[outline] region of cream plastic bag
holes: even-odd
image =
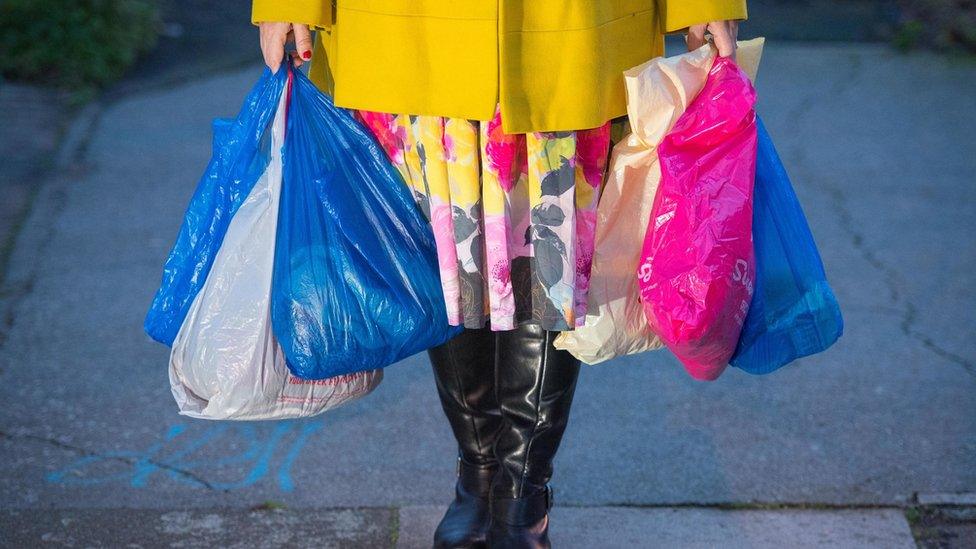
[[[232,219],[203,287],[196,296],[172,346],[169,373],[172,391],[182,414],[196,418],[252,420],[295,418],[315,415],[365,395],[374,389],[382,380],[382,369],[314,381],[297,378],[289,372],[283,353],[272,332],[270,312],[270,299],[279,196],[282,179],[281,146],[283,142],[287,93],[283,93],[272,127],[271,157],[268,166]]]
[[[650,330],[640,301],[636,275],[646,228],[661,176],[656,147],[702,88],[716,53],[713,45],[707,44],[696,50],[677,56],[656,58],[624,72],[627,95],[628,116],[632,132],[614,147],[607,180],[598,205],[596,239],[584,326],[559,334],[554,343],[556,348],[566,350],[584,362],[594,364],[616,357],[662,348],[662,343]],[[739,42],[736,58],[739,65],[754,82],[764,38]]]

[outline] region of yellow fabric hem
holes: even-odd
[[[697,2],[680,3],[676,0],[670,0],[667,4],[663,18],[664,24],[664,31],[668,33],[674,33],[682,31],[693,25],[706,23],[714,21],[733,20],[743,20],[747,18],[747,8],[745,0],[724,0],[720,1],[712,0]]]
[[[317,28],[327,28],[334,24],[332,4],[329,0],[291,0],[285,3],[278,0],[253,0],[251,22],[257,24],[264,22],[283,22],[304,24]]]

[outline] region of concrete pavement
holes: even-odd
[[[392,546],[403,549],[430,548],[432,533],[444,509],[439,506],[412,506],[397,508],[311,509],[57,509],[43,512],[16,510],[0,514],[0,526],[6,534],[5,545],[23,547],[44,544],[92,547],[233,547],[368,548]],[[887,549],[908,549],[915,546],[907,524],[898,509],[852,510],[794,510],[790,511],[595,507],[555,507],[552,514],[554,547],[572,549],[625,549],[637,547],[657,547],[762,549],[834,547],[881,547]]]
[[[976,259],[974,112],[976,67],[925,54],[902,56],[880,46],[769,43],[759,74],[760,112],[793,177],[845,315],[848,332],[833,349],[768,376],[755,377],[733,370],[711,385],[692,381],[665,352],[624,358],[583,370],[568,434],[557,460],[554,538],[562,546],[593,547],[602,532],[613,532],[626,546],[911,546],[911,538],[900,510],[921,494],[976,493],[976,344],[972,338],[976,305],[971,273]],[[370,397],[317,419],[272,423],[212,423],[179,417],[168,390],[166,349],[143,335],[140,325],[192,190],[209,157],[209,118],[232,115],[259,72],[256,67],[126,99],[104,109],[77,164],[44,184],[13,250],[0,304],[0,400],[0,523],[3,543],[75,540],[97,546],[128,542],[157,546],[194,539],[198,530],[229,544],[271,539],[273,528],[294,529],[338,546],[423,545],[450,495],[454,462],[450,434],[439,408],[427,359],[420,354],[388,369],[385,382]],[[268,530],[240,528],[254,507],[287,508],[265,511]]]

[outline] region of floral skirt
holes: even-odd
[[[359,118],[370,129],[402,175],[433,228],[449,323],[474,328],[483,328],[489,319],[492,330],[508,330],[527,320],[538,321],[546,330],[569,330],[582,325],[585,316],[596,221],[596,209],[606,169],[610,143],[610,122],[599,128],[575,131],[503,134],[499,114],[487,122],[429,116],[399,115],[358,111]]]

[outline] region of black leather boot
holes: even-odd
[[[580,361],[567,352],[555,349],[552,342],[559,333],[543,330],[538,323],[528,323],[508,332],[498,332],[496,342],[496,387],[503,423],[495,442],[495,451],[500,467],[492,486],[490,501],[491,523],[487,539],[488,546],[493,549],[549,548],[548,525],[548,512],[552,504],[552,491],[548,484],[552,474],[552,462],[566,428],[580,366]]]
[[[484,548],[489,522],[488,498],[492,479],[498,468],[493,449],[496,435],[501,424],[501,418],[495,394],[494,375],[495,335],[487,328],[466,330],[443,345],[430,349],[429,354],[434,371],[438,393],[458,444],[458,476],[454,499],[437,528],[434,538],[435,549],[458,548]]]

